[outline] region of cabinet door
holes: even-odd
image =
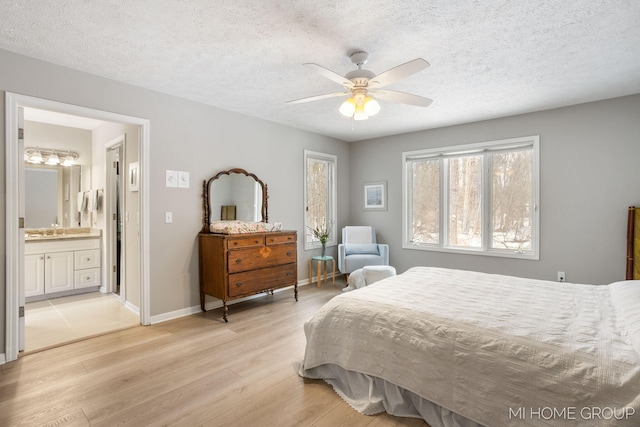
[[[24,268],[25,270],[25,297],[35,296],[44,294],[44,254],[37,254],[33,255],[26,255]]]
[[[59,292],[74,289],[74,263],[73,265],[74,256],[74,252],[59,252],[55,253],[45,254],[45,293]]]

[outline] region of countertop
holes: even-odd
[[[45,231],[41,230],[25,230],[25,242],[51,241],[54,240],[71,240],[95,238],[101,237],[101,230],[97,229],[81,228],[74,229],[65,229],[63,234],[63,229],[58,229],[54,235],[53,230],[49,229]]]

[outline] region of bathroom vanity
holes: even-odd
[[[101,284],[101,235],[99,230],[78,229],[60,230],[44,230],[26,230],[25,237],[25,298],[29,301],[98,290]]]

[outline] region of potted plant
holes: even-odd
[[[316,224],[314,228],[307,226],[312,233],[315,238],[320,242],[322,249],[321,256],[324,257],[326,253],[326,244],[330,235],[332,223],[331,221],[329,222],[324,222],[320,225]]]

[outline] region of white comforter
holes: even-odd
[[[640,281],[629,281],[603,286],[568,284],[457,270],[417,267],[367,287],[335,297],[305,323],[307,346],[300,374],[312,378],[322,377],[323,368],[338,368],[384,380],[478,423],[488,426],[552,425],[565,426],[640,426]],[[349,390],[337,390],[357,409],[357,400],[367,398]]]

